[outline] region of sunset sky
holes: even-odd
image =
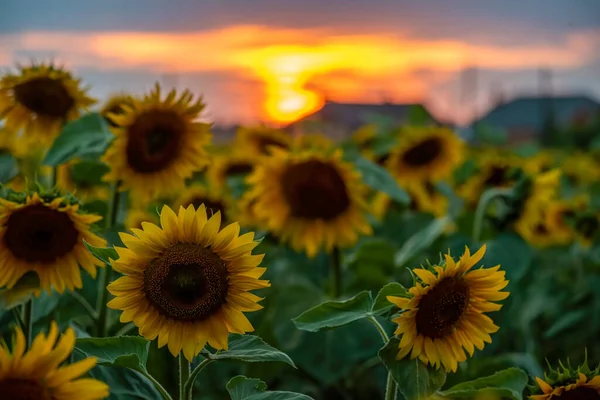
[[[584,94],[600,100],[600,0],[328,0],[109,0],[90,2],[70,0],[0,0],[0,68],[9,68],[16,62],[53,59],[71,68],[92,87],[91,93],[101,100],[118,91],[142,93],[158,81],[166,85],[190,89],[203,95],[208,105],[207,118],[223,123],[266,121],[284,123],[318,108],[325,98],[342,102],[424,102],[438,117],[462,123],[487,110],[495,98],[539,93],[538,70],[544,67],[552,70],[552,92],[563,94]]]

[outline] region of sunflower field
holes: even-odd
[[[496,146],[481,140],[469,144],[448,127],[426,125],[418,116],[402,127],[381,119],[360,128],[347,141],[335,143],[325,136],[259,126],[240,128],[234,141],[226,145],[212,136],[210,123],[203,122],[204,99],[192,92],[162,89],[158,83],[144,95],[117,94],[101,105],[88,95],[88,88],[67,69],[44,63],[23,66],[0,77],[0,393],[5,400],[154,400],[226,399],[239,400],[367,399],[600,400],[600,153],[567,143],[547,148]]]

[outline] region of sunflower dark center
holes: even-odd
[[[377,157],[376,160],[375,160],[378,165],[383,166],[384,166],[388,159],[389,159],[390,155],[389,153],[386,153],[382,155]]]
[[[201,197],[193,197],[188,204],[184,204],[184,208],[191,203],[197,209],[200,205],[204,204],[208,212],[208,216],[214,215],[217,211],[221,211],[221,219],[226,221],[225,209],[224,204],[217,200],[212,200],[207,198]]]
[[[541,235],[548,235],[549,233],[549,231],[546,225],[542,223],[539,223],[535,225],[534,230],[535,233]]]
[[[43,385],[34,380],[15,378],[7,378],[9,379],[0,380],[0,391],[2,399],[11,400],[52,400],[54,399]]]
[[[508,171],[508,168],[504,166],[493,166],[490,170],[487,177],[484,181],[484,186],[491,186],[495,187],[500,186],[506,183],[507,179],[506,180],[506,175]]]
[[[75,101],[66,88],[61,80],[47,77],[38,77],[14,86],[14,94],[16,101],[24,106],[34,113],[41,116],[64,119],[75,104]]]
[[[426,139],[417,144],[405,152],[402,156],[403,163],[413,166],[423,166],[429,164],[439,157],[442,152],[443,147],[440,139],[435,137]]]
[[[311,160],[289,166],[282,175],[280,183],[282,187],[284,196],[291,209],[291,214],[296,218],[331,220],[346,211],[350,204],[346,184],[335,167],[329,164],[316,160]]]
[[[201,245],[178,243],[169,248],[158,258],[150,262],[144,276],[144,291],[147,297],[164,316],[181,321],[198,321],[207,319],[224,304],[227,295],[228,285],[228,275],[226,266],[223,260],[210,250]]]
[[[468,285],[463,279],[457,278],[444,278],[433,287],[428,293],[423,296],[419,302],[419,308],[416,315],[416,325],[418,333],[433,339],[438,338],[443,338],[450,335],[468,307],[470,290]]]
[[[78,232],[68,214],[38,204],[27,206],[15,212],[9,217],[4,238],[6,246],[16,258],[30,262],[50,263],[72,251],[78,240]]]
[[[599,390],[594,388],[588,387],[584,387],[580,386],[572,390],[566,391],[561,394],[557,396],[556,395],[552,396],[552,399],[559,400],[600,400],[600,395]]]
[[[233,163],[229,165],[225,171],[225,175],[227,176],[236,175],[247,174],[253,171],[253,166],[249,163],[240,162],[238,163]]]
[[[576,226],[576,230],[582,234],[586,238],[593,238],[597,232],[600,227],[598,220],[595,216],[587,216],[577,221]]]
[[[282,148],[286,149],[289,146],[285,143],[276,139],[269,137],[262,136],[257,139],[257,140],[259,151],[262,153],[267,153],[268,148],[272,146],[275,147]]]
[[[129,167],[140,173],[154,173],[162,170],[172,164],[179,156],[182,146],[182,140],[186,127],[185,121],[177,113],[166,110],[153,110],[140,115],[128,129],[128,140],[126,151]]]

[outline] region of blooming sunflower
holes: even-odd
[[[596,400],[600,399],[600,366],[593,370],[590,369],[586,359],[583,364],[575,369],[568,365],[566,366],[561,363],[559,368],[555,370],[551,368],[549,373],[546,373],[544,379],[536,377],[536,385],[530,388],[532,393],[529,398],[532,400]]]
[[[255,208],[257,201],[258,200],[248,192],[246,192],[235,202],[232,208],[233,219],[239,222],[241,227],[249,229],[253,229],[262,228],[263,224],[261,222],[260,218],[256,215]]]
[[[245,153],[235,152],[231,155],[226,153],[215,156],[207,169],[206,177],[211,188],[219,191],[226,190],[228,178],[236,176],[243,176],[249,174],[253,169],[257,159],[256,155]]]
[[[328,149],[334,146],[334,142],[329,138],[323,134],[315,133],[304,133],[294,137],[292,147],[299,149]]]
[[[106,241],[90,231],[90,225],[103,218],[99,216],[81,213],[78,204],[72,202],[67,198],[48,195],[41,195],[36,192],[31,195],[23,195],[18,199],[0,199],[0,287],[6,286],[11,289],[23,275],[30,271],[35,271],[40,279],[40,286],[50,294],[52,287],[61,294],[66,287],[70,290],[82,287],[79,265],[93,277],[96,277],[96,266],[103,268],[104,264],[95,259],[85,248],[83,240],[94,246],[101,247],[106,246]]]
[[[447,212],[449,203],[448,198],[438,191],[434,184],[429,181],[415,182],[405,185],[405,188],[410,197],[410,210],[429,213],[437,217],[443,217]],[[382,220],[392,204],[392,199],[385,193],[379,192],[374,195],[371,206],[372,214],[380,220]]]
[[[87,88],[80,87],[80,80],[73,77],[71,73],[52,64],[34,64],[29,66],[20,67],[18,73],[9,73],[0,78],[0,114],[3,118],[7,129],[17,132],[22,130],[23,134],[21,141],[25,141],[32,146],[48,145],[60,131],[64,124],[79,117],[81,110],[85,110],[96,101],[86,95]]]
[[[471,257],[468,247],[457,263],[449,255],[445,256],[445,265],[433,267],[435,274],[428,269],[421,268],[412,270],[420,280],[409,291],[410,297],[387,296],[388,300],[405,311],[392,321],[398,324],[395,334],[401,335],[397,358],[402,359],[410,353],[411,359],[418,358],[426,364],[435,365],[436,369],[442,365],[448,371],[456,371],[458,363],[466,360],[465,349],[472,356],[475,348],[482,350],[485,342],[491,343],[490,333],[494,333],[499,329],[485,313],[499,310],[501,305],[492,302],[502,300],[508,297],[510,293],[501,291],[508,283],[499,265],[492,268],[471,270],[482,258],[486,250],[485,245]]]
[[[246,154],[259,155],[268,153],[268,149],[273,147],[278,148],[289,149],[292,143],[292,137],[287,133],[278,129],[262,126],[256,127],[239,127],[234,145],[234,147],[240,152]]]
[[[461,185],[457,187],[457,194],[464,199],[469,205],[474,206],[478,203],[482,193],[489,188],[504,188],[509,187],[515,184],[515,180],[511,174],[514,168],[518,168],[519,164],[516,158],[504,155],[502,156],[495,154],[488,157],[480,157],[478,172],[469,178]]]
[[[210,141],[209,124],[194,121],[205,107],[200,98],[192,104],[192,94],[186,90],[177,99],[175,90],[170,91],[165,99],[161,98],[160,87],[157,83],[155,89],[142,99],[134,99],[132,106],[122,105],[123,114],[108,114],[117,127],[113,129],[116,137],[103,157],[103,161],[110,166],[111,170],[103,179],[110,182],[122,181],[121,190],[129,190],[138,203],[144,203],[163,193],[171,193],[183,188],[185,179],[208,164],[208,156],[205,147]]]
[[[406,129],[399,134],[397,145],[391,150],[390,155],[386,162],[386,166],[392,174],[401,182],[425,180],[436,181],[448,177],[456,166],[463,160],[463,143],[450,129],[441,127],[416,127]]]
[[[5,342],[0,343],[0,391],[3,399],[67,400],[94,400],[107,398],[109,394],[109,387],[104,383],[95,379],[87,378],[77,378],[85,374],[95,366],[97,361],[93,356],[71,364],[63,364],[73,350],[76,339],[74,331],[70,327],[59,339],[57,323],[53,321],[47,336],[40,332],[33,340],[30,349],[26,352],[26,340],[23,332],[19,327],[14,330],[12,353]]]
[[[224,222],[228,220],[230,208],[230,201],[223,194],[217,191],[210,191],[205,187],[199,184],[195,184],[186,188],[173,203],[174,209],[178,209],[181,206],[185,208],[192,204],[196,209],[202,204],[204,204],[208,213],[211,215],[219,211]]]
[[[128,231],[132,231],[132,229],[142,229],[142,223],[145,222],[157,223],[158,219],[156,214],[150,213],[145,210],[137,208],[132,208],[134,209],[129,209],[126,217],[124,223],[125,227]]]
[[[123,106],[127,106],[132,107],[134,102],[133,97],[129,95],[125,94],[117,94],[109,97],[106,101],[102,106],[100,113],[111,127],[116,127],[118,126],[112,119],[111,115],[121,115],[125,113],[125,110]]]
[[[311,150],[292,152],[274,149],[269,157],[265,157],[255,168],[254,172],[246,180],[251,186],[249,195],[255,199],[254,212],[259,219],[265,222],[266,227],[297,251],[305,250],[310,257],[315,256],[321,246],[330,251],[335,247],[349,247],[358,240],[358,233],[371,234],[372,230],[365,217],[366,203],[366,192],[358,172],[349,164],[342,161],[342,154],[340,150],[330,153]]]
[[[262,299],[248,291],[271,286],[267,280],[259,280],[266,268],[257,268],[265,255],[251,255],[252,250],[258,245],[252,232],[239,236],[239,223],[233,223],[220,230],[221,215],[219,211],[209,218],[205,206],[201,205],[197,210],[191,205],[185,209],[181,207],[177,216],[168,206],[164,206],[160,215],[162,229],[151,223],[142,223],[143,230],[133,229],[134,235],[120,234],[126,248],[115,247],[120,259],[111,262],[114,269],[124,275],[108,285],[108,290],[116,297],[108,303],[108,307],[123,311],[120,318],[121,322],[132,322],[140,328],[140,334],[150,340],[158,339],[159,348],[167,344],[171,354],[176,355],[183,349],[184,356],[191,361],[207,343],[216,349],[228,349],[228,333],[233,332],[242,334],[253,331],[253,327],[242,312],[257,311],[263,307],[257,303]]]
[[[110,196],[110,190],[105,184],[101,185],[96,185],[92,183],[87,179],[80,179],[80,175],[84,175],[88,171],[79,168],[82,164],[76,161],[74,161],[61,165],[57,169],[57,186],[60,190],[70,192],[76,195],[81,201],[85,202],[93,200],[107,200]]]

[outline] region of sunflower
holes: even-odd
[[[410,197],[410,210],[429,213],[437,217],[441,217],[447,214],[449,202],[447,198],[441,193],[437,189],[434,184],[429,181],[423,182],[415,182],[405,185],[405,188]],[[371,206],[372,214],[381,221],[393,203],[392,199],[385,193],[377,192],[373,198]]]
[[[450,129],[441,127],[413,127],[401,132],[398,139],[398,144],[392,149],[386,162],[386,166],[395,178],[402,182],[425,180],[437,181],[448,177],[456,166],[463,160],[463,143]]]
[[[513,186],[516,181],[512,175],[512,171],[519,166],[518,160],[514,157],[504,155],[500,155],[496,154],[486,157],[479,157],[478,168],[478,172],[469,178],[461,185],[457,187],[457,194],[466,201],[469,205],[473,206],[477,205],[482,194],[486,189],[493,188],[505,188]]]
[[[238,152],[246,154],[257,155],[268,154],[269,148],[276,148],[289,149],[292,144],[292,137],[287,133],[281,130],[262,126],[256,127],[239,127],[234,145]]]
[[[253,327],[242,312],[257,311],[263,307],[257,303],[262,299],[248,291],[271,286],[267,280],[259,280],[266,268],[257,268],[265,255],[251,255],[252,250],[258,245],[252,232],[239,236],[239,223],[233,223],[219,231],[222,215],[218,212],[208,219],[206,208],[203,204],[197,210],[191,204],[185,209],[181,207],[177,216],[168,206],[164,206],[160,215],[162,229],[151,223],[142,223],[143,230],[133,229],[134,235],[120,234],[126,248],[115,247],[120,259],[111,262],[114,269],[124,275],[108,285],[108,291],[117,297],[108,303],[108,307],[123,311],[120,318],[121,322],[133,322],[140,330],[140,334],[149,340],[158,339],[158,347],[168,344],[169,351],[175,356],[183,349],[184,356],[191,361],[207,343],[216,349],[228,349],[228,334],[232,332],[241,334],[253,331]]]
[[[485,245],[471,257],[468,247],[457,263],[449,255],[445,256],[445,265],[435,265],[431,270],[422,268],[412,270],[420,280],[409,291],[410,297],[387,296],[388,300],[402,309],[403,313],[392,321],[398,324],[395,334],[401,335],[397,358],[402,359],[410,353],[411,359],[418,358],[425,363],[438,368],[442,365],[448,372],[457,370],[457,364],[466,360],[465,348],[471,357],[475,348],[482,350],[485,342],[491,343],[490,333],[494,333],[499,329],[485,313],[499,310],[502,306],[493,302],[508,298],[509,292],[500,292],[508,283],[499,265],[492,268],[471,270],[482,258],[486,250]]]
[[[227,221],[229,216],[230,206],[229,198],[227,198],[221,193],[217,191],[210,191],[202,185],[198,184],[187,187],[173,203],[174,209],[178,209],[181,206],[185,208],[192,204],[196,209],[202,204],[204,204],[208,213],[212,215],[218,211],[220,211],[223,221]]]
[[[294,137],[292,147],[299,149],[328,149],[334,146],[334,142],[329,138],[323,134],[313,133],[304,133]]]
[[[118,126],[112,119],[111,115],[121,115],[125,113],[124,106],[132,107],[134,102],[133,97],[129,95],[125,94],[117,94],[109,97],[106,101],[102,106],[100,113],[111,127],[116,127]]]
[[[61,293],[67,288],[71,291],[82,286],[79,265],[93,277],[96,277],[96,266],[101,267],[105,265],[97,260],[85,249],[83,240],[98,248],[106,246],[105,240],[90,231],[90,225],[102,219],[100,216],[80,213],[78,204],[72,202],[67,198],[32,193],[34,195],[22,195],[19,199],[7,200],[0,198],[0,287],[12,288],[23,275],[30,271],[35,271],[39,277],[41,287],[50,293],[52,288]]]
[[[110,196],[110,189],[105,184],[101,185],[95,185],[91,183],[86,179],[81,179],[78,177],[84,174],[78,172],[78,168],[81,164],[76,161],[72,161],[68,163],[60,165],[57,169],[57,186],[60,190],[70,192],[76,195],[81,201],[85,202],[95,200],[108,200]],[[86,171],[81,171],[85,173]]]
[[[243,176],[252,172],[257,159],[256,155],[244,153],[235,153],[229,154],[226,153],[215,156],[207,170],[206,177],[210,187],[215,190],[221,191],[227,189],[227,182],[229,178],[237,176]]]
[[[557,370],[550,368],[550,373],[546,373],[544,379],[536,377],[536,385],[531,388],[532,393],[529,398],[532,400],[596,400],[600,399],[600,366],[593,370],[590,369],[586,359],[582,365],[576,368],[572,368],[568,363],[566,367],[562,362]]]
[[[315,256],[321,246],[329,252],[335,247],[345,247],[353,245],[358,239],[358,233],[371,234],[372,230],[365,217],[366,203],[366,191],[362,183],[360,175],[350,164],[342,161],[342,153],[338,150],[332,153],[309,150],[291,153],[283,150],[274,149],[269,157],[264,158],[247,180],[250,185],[249,195],[255,199],[254,212],[259,219],[265,222],[266,227],[297,251],[305,250],[310,257]]]
[[[59,339],[57,323],[53,321],[47,336],[40,332],[34,339],[29,350],[26,352],[26,340],[23,331],[19,328],[14,329],[12,353],[3,341],[0,345],[0,391],[3,399],[68,400],[94,400],[107,398],[109,394],[109,386],[99,380],[88,378],[79,378],[93,368],[97,361],[93,356],[71,364],[63,364],[72,352],[75,345],[76,337],[72,328],[68,328]]]
[[[26,141],[28,145],[42,146],[50,144],[66,122],[79,118],[81,110],[86,110],[96,101],[86,95],[87,88],[80,87],[80,80],[73,77],[71,73],[59,67],[49,64],[35,64],[28,66],[20,67],[18,74],[9,73],[0,78],[0,114],[4,119],[6,128],[12,131],[17,132],[22,130],[23,134],[21,141]]]
[[[205,147],[210,141],[209,124],[194,121],[205,107],[200,98],[192,104],[192,94],[186,89],[177,100],[175,90],[170,91],[165,99],[161,99],[160,87],[157,83],[155,89],[142,99],[135,99],[132,106],[123,105],[123,114],[108,114],[117,127],[113,129],[116,137],[103,157],[103,161],[110,166],[111,170],[104,178],[106,181],[121,182],[120,189],[125,190],[129,189],[133,198],[142,204],[163,193],[172,193],[184,187],[185,179],[208,164],[208,156]]]
[[[125,227],[128,231],[132,231],[132,229],[142,229],[142,223],[145,222],[157,223],[158,219],[156,214],[150,213],[145,210],[137,208],[130,208],[125,219],[124,223]]]
[[[531,175],[540,174],[551,170],[556,167],[557,154],[548,150],[543,150],[533,156],[528,158],[524,162],[523,167],[526,172]]]
[[[564,175],[570,184],[575,187],[584,187],[600,180],[600,170],[597,163],[592,156],[587,153],[580,152],[576,152],[565,158],[561,165],[562,170]]]

